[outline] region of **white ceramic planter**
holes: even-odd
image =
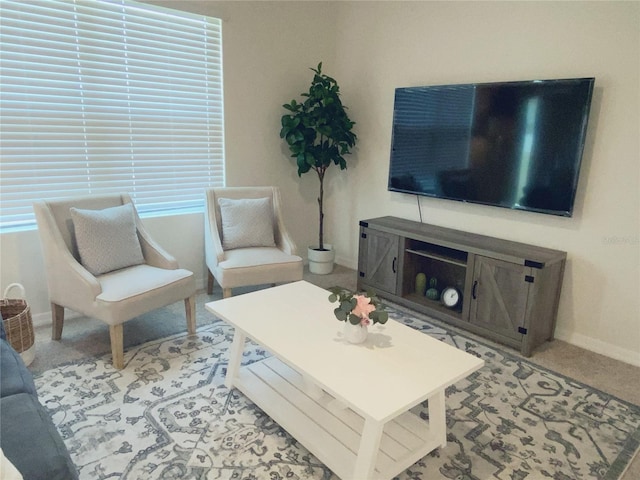
[[[324,243],[325,250],[321,251],[313,248],[314,247],[308,247],[308,252],[309,272],[316,274],[328,274],[332,272],[335,258],[335,252],[332,245]]]
[[[347,321],[346,320],[343,331],[345,339],[350,343],[357,344],[362,343],[366,340],[368,332],[368,327],[360,324],[354,325]]]

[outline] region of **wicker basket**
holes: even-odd
[[[4,294],[4,298],[0,299],[0,309],[6,334],[7,340],[16,351],[21,354],[25,364],[29,365],[33,360],[33,352],[35,340],[33,325],[30,309],[26,301],[24,288],[21,284],[13,283],[6,288]],[[20,289],[22,298],[8,298],[9,291],[14,288]]]

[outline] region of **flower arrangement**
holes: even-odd
[[[339,287],[333,287],[329,289],[331,293],[328,300],[332,303],[339,302],[339,306],[334,311],[336,318],[340,321],[347,321],[353,325],[357,325],[368,326],[377,323],[383,324],[387,322],[388,318],[388,314],[379,299],[373,293],[357,294]]]

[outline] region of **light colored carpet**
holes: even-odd
[[[578,380],[636,405],[640,405],[640,369],[555,340],[547,344],[533,354],[529,361]],[[61,341],[50,341],[50,327],[40,327],[36,329],[36,357],[30,368],[37,375],[56,366],[76,360],[103,355],[105,364],[110,361],[109,335],[107,326],[96,320],[80,317],[67,320]],[[179,304],[145,315],[125,324],[125,348],[186,331],[183,306]],[[322,287],[338,285],[354,290],[356,282],[356,271],[337,265],[333,274],[324,276],[314,275],[305,272],[305,279]],[[202,293],[198,294],[197,324],[199,328],[212,324],[216,320],[202,308],[202,303],[222,297],[217,288],[211,296]],[[640,461],[637,456],[628,470],[621,478],[625,480],[634,480],[640,477]],[[513,355],[517,357],[517,352],[507,349]],[[242,294],[240,289],[233,294]]]
[[[333,473],[237,391],[229,391],[223,384],[228,347],[233,329],[209,315],[194,338],[181,333],[126,349],[126,368],[120,372],[111,368],[109,350],[42,371],[35,377],[39,394],[62,434],[83,479],[268,479],[289,478],[334,479]],[[421,460],[398,477],[403,480],[479,479],[619,479],[640,439],[640,408],[534,364],[509,351],[430,322],[424,317],[401,307],[390,307],[392,318],[483,358],[487,366],[447,390],[448,445]],[[157,324],[176,323],[185,316],[181,308],[164,310],[156,319]],[[269,355],[262,348],[254,347],[244,360],[251,363]],[[413,409],[419,416],[427,417],[424,404]],[[209,298],[200,295],[198,309],[208,316],[201,304]]]

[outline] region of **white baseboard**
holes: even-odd
[[[584,335],[560,330],[556,329],[554,336],[555,338],[566,342],[570,344],[629,364],[640,367],[640,351],[636,351],[622,348]]]

